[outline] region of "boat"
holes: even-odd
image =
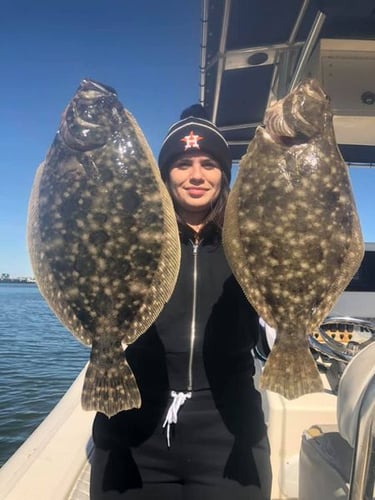
[[[200,102],[227,139],[236,162],[243,155],[270,102],[283,96],[305,77],[317,78],[330,96],[334,113],[334,125],[339,148],[350,168],[375,166],[375,97],[373,79],[375,72],[375,28],[373,0],[344,1],[274,0],[267,2],[256,0],[203,0],[200,72]],[[375,243],[367,242],[362,265],[315,336],[311,336],[310,345],[319,365],[325,392],[305,395],[291,402],[270,391],[261,392],[271,446],[271,460],[273,472],[272,500],[329,500],[333,499],[362,500],[374,499],[375,367]],[[81,410],[80,398],[84,370],[50,414],[0,470],[0,498],[4,500],[20,500],[25,498],[43,500],[89,499],[90,458],[92,451],[91,429],[94,413]],[[266,324],[260,327],[261,339],[256,350],[257,382],[271,346]]]
[[[49,500],[66,499],[80,499],[89,498],[89,487],[90,457],[93,447],[91,436],[91,430],[94,412],[84,412],[81,407],[81,396],[85,367],[59,402],[46,418],[0,469],[0,499],[18,500],[27,499]]]

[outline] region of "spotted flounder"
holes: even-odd
[[[224,246],[229,263],[246,296],[263,319],[277,331],[276,342],[265,365],[261,380],[261,387],[281,394],[290,400],[306,393],[322,391],[322,382],[308,346],[308,334],[315,330],[330,311],[358,268],[363,257],[364,246],[347,168],[336,145],[329,100],[315,80],[309,80],[302,83],[292,92],[269,108],[265,117],[265,127],[258,127],[245,155],[241,159],[238,175],[228,200],[224,225]]]
[[[141,399],[135,378],[124,357],[123,344],[131,344],[153,323],[174,289],[180,262],[180,247],[177,226],[172,203],[150,149],[134,118],[120,103],[114,89],[90,80],[83,80],[64,112],[58,132],[44,162],[37,171],[30,199],[28,217],[28,244],[31,263],[39,289],[53,311],[66,328],[83,343],[92,347],[82,393],[83,409],[100,411],[110,416],[124,410],[141,407]]]

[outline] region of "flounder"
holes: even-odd
[[[246,296],[263,319],[277,331],[277,338],[264,368],[260,383],[262,388],[277,392],[289,399],[296,398],[306,393],[321,391],[323,387],[316,365],[309,349],[307,336],[320,325],[357,270],[363,257],[364,245],[346,164],[337,148],[328,98],[315,80],[307,80],[267,110],[265,118],[265,127],[258,127],[245,155],[241,158],[239,172],[228,200],[225,217],[223,237],[225,251],[231,267]]]
[[[64,112],[59,129],[44,162],[37,170],[31,194],[28,215],[28,246],[32,266],[39,289],[53,311],[66,328],[83,343],[92,347],[82,393],[83,409],[100,411],[110,416],[124,410],[141,407],[141,399],[135,378],[124,357],[123,344],[131,344],[153,323],[174,289],[180,262],[180,245],[172,201],[161,179],[158,167],[143,134],[132,115],[121,105],[114,89],[90,80],[83,80],[74,96]]]

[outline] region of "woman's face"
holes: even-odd
[[[169,180],[170,190],[172,197],[179,208],[179,213],[188,222],[189,216],[193,216],[195,220],[201,216],[202,221],[204,219],[218,197],[221,189],[222,171],[218,163],[209,155],[200,152],[196,152],[182,155],[172,164],[169,175]]]

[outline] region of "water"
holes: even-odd
[[[78,342],[60,323],[48,307],[35,285],[9,284],[0,284],[0,466],[6,461],[47,415],[66,391],[87,362],[89,355],[89,349]]]

